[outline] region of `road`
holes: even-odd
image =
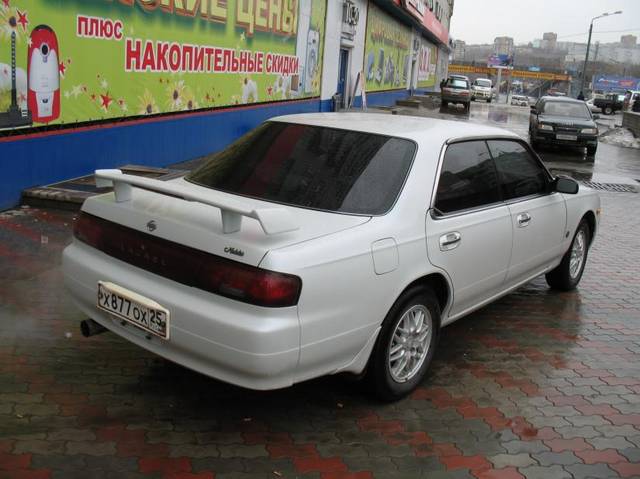
[[[109,333],[86,339],[79,335],[80,314],[72,305],[61,283],[60,254],[70,239],[74,213],[46,209],[19,209],[0,214],[0,373],[0,478],[282,478],[524,478],[595,478],[640,477],[640,241],[640,194],[602,191],[604,217],[578,291],[567,293],[552,292],[541,278],[445,329],[429,376],[413,395],[392,405],[376,402],[349,378],[328,377],[270,393],[249,391],[215,381],[152,355]],[[551,167],[588,175],[592,181],[626,183],[640,177],[640,152],[601,144],[594,165],[585,164],[579,153],[545,152],[542,156]],[[526,134],[527,111],[505,106],[473,104],[470,119],[451,111],[418,113],[500,125]]]

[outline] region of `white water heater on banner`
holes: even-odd
[[[320,33],[311,26],[311,0],[300,0],[299,4],[298,27],[296,54],[299,60],[299,90],[303,93],[309,93],[313,92],[313,87],[312,83],[316,72],[319,67],[320,44]]]
[[[60,99],[59,50],[57,38],[55,33],[48,25],[39,25],[33,29],[30,37],[31,43],[28,53],[28,97],[27,102],[34,122],[48,123],[60,117]]]

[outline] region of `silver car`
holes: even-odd
[[[75,226],[74,241],[63,253],[64,280],[76,305],[89,319],[83,322],[86,336],[108,329],[144,349],[212,377],[253,389],[276,389],[319,376],[344,372],[363,375],[380,397],[394,400],[411,392],[425,377],[442,328],[544,273],[551,287],[562,290],[574,289],[581,279],[590,246],[598,227],[600,200],[596,193],[567,178],[554,178],[523,139],[505,130],[454,121],[361,113],[289,115],[271,119],[224,150],[209,155],[203,166],[184,177],[165,182],[122,174],[118,169],[95,172],[100,186],[114,185],[114,192],[87,199]]]

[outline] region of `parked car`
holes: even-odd
[[[119,170],[97,170],[98,186],[114,185],[114,192],[86,199],[74,228],[74,242],[63,251],[64,281],[76,305],[90,319],[82,322],[85,336],[108,330],[164,358],[223,381],[254,389],[282,388],[315,377],[343,372],[363,375],[380,397],[391,400],[404,396],[421,383],[434,354],[440,329],[544,273],[551,287],[566,291],[578,285],[598,226],[600,201],[596,193],[568,178],[554,178],[523,139],[505,130],[461,122],[360,113],[286,115],[266,122],[220,152],[209,155],[202,166],[185,177],[166,181],[122,174]]]
[[[602,110],[598,107],[594,105],[594,102],[595,98],[588,99],[590,100],[585,101],[586,104],[592,113],[600,113],[601,111]]]
[[[586,147],[588,156],[592,156],[596,154],[598,143],[598,130],[595,120],[598,115],[594,117],[584,101],[566,98],[544,96],[535,105],[531,106],[529,129],[530,141],[534,149],[538,149],[542,145],[549,144],[576,147]]]
[[[492,81],[489,79],[483,78],[479,78],[474,80],[471,86],[471,100],[482,99],[489,103],[492,101]]]
[[[470,92],[469,81],[458,77],[450,76],[446,81],[441,90],[441,103],[442,107],[447,107],[449,103],[458,104],[462,104],[466,111],[469,111],[470,107]]]
[[[518,95],[513,95],[512,94],[510,103],[511,105],[520,106],[529,106],[529,102],[527,97],[526,96]]]
[[[614,114],[617,111],[621,111],[623,107],[625,95],[621,94],[610,94],[605,96],[605,98],[598,98],[594,99],[593,103],[596,107],[600,108],[603,114],[608,115]]]
[[[623,98],[623,109],[630,111],[638,111],[636,106],[639,102],[640,98],[640,91],[636,90],[627,90]]]

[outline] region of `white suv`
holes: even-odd
[[[471,87],[471,100],[482,99],[486,100],[487,103],[490,103],[492,99],[492,83],[490,79],[479,78],[474,80]]]

